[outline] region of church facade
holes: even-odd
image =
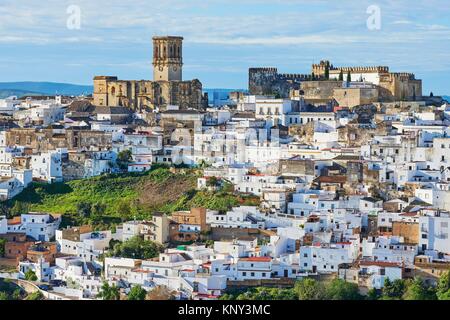
[[[183,64],[182,53],[182,37],[166,36],[166,37],[153,37],[153,81],[147,80],[120,80],[114,76],[95,76],[94,82],[93,104],[97,106],[121,106],[130,108],[135,111],[166,110],[168,105],[177,105],[181,109],[187,109],[189,108],[200,109],[206,108],[208,100],[203,94],[202,89],[202,83],[197,79],[187,81],[183,81],[182,76],[182,68]]]

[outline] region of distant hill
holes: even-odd
[[[0,99],[9,98],[7,97],[15,96],[19,97],[28,96],[40,96],[44,94],[40,92],[33,92],[24,90],[14,89],[0,89]]]
[[[450,96],[443,96],[443,100],[444,99],[448,102],[450,103]]]
[[[202,91],[208,94],[209,103],[213,103],[214,99],[224,100],[228,98],[231,91],[232,92],[247,92],[247,90],[243,89],[235,89],[217,88],[206,88]]]
[[[242,92],[247,92],[247,90],[245,89],[236,89],[218,88],[204,88],[203,91],[207,93],[209,94],[207,95],[212,95],[215,93],[217,93],[221,95],[225,94],[227,95],[231,92],[237,92],[235,91]]]
[[[19,92],[16,94],[11,94],[19,96],[28,95],[53,95],[57,94],[64,95],[80,95],[84,94],[87,95],[92,94],[93,90],[92,86],[79,85],[64,83],[40,82],[0,82],[0,92],[4,96],[8,92]]]

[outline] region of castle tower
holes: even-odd
[[[153,37],[153,57],[154,77],[154,81],[182,81],[182,67],[183,63],[182,58],[182,45],[183,37],[169,36],[164,37]]]

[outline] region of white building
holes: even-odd
[[[12,198],[16,196],[22,192],[26,188],[27,188],[32,181],[32,170],[14,169],[12,165],[0,165],[0,200],[7,200]]]
[[[257,207],[241,206],[243,207],[236,207],[231,210],[223,214],[216,211],[207,210],[206,223],[212,227],[227,228],[250,228],[263,229],[265,225],[264,221],[262,221],[255,216],[259,213]]]
[[[331,273],[338,272],[338,265],[344,263],[351,263],[356,259],[358,251],[354,248],[358,248],[358,244],[354,242],[344,242],[328,245],[322,245],[304,246],[300,247],[300,269],[306,271],[316,273]]]
[[[47,213],[33,213],[23,214],[21,216],[21,223],[18,232],[24,233],[29,236],[38,241],[45,241],[47,242],[54,238],[61,222],[61,216],[52,215]]]
[[[109,247],[109,243],[112,238],[111,231],[90,232],[79,234],[79,239],[74,240],[70,239],[65,239],[63,236],[63,230],[56,230],[56,239],[61,253],[75,255],[82,258],[86,261],[92,262],[96,260]]]
[[[256,98],[255,103],[256,110],[255,115],[257,119],[264,119],[267,123],[268,127],[271,127],[280,124],[285,126],[289,125],[286,122],[286,115],[292,111],[292,101],[288,99],[274,99],[260,98]]]
[[[31,167],[33,171],[33,178],[46,181],[50,183],[62,181],[62,156],[61,152],[57,151],[50,151],[48,152],[32,155],[31,163]]]
[[[450,245],[449,230],[450,218],[448,214],[442,213],[435,211],[419,217],[420,236],[419,239],[419,247],[422,252],[429,251],[435,251],[439,253],[450,254]]]

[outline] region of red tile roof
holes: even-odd
[[[360,261],[360,266],[372,266],[389,267],[401,267],[401,265],[402,264],[393,262],[377,261]]]
[[[259,262],[269,262],[273,259],[270,257],[250,257],[248,258],[241,258],[240,261]]]
[[[316,180],[321,183],[344,183],[347,181],[347,177],[343,176],[319,176]]]
[[[21,217],[13,217],[12,219],[8,219],[7,222],[8,225],[16,225],[21,224]]]

